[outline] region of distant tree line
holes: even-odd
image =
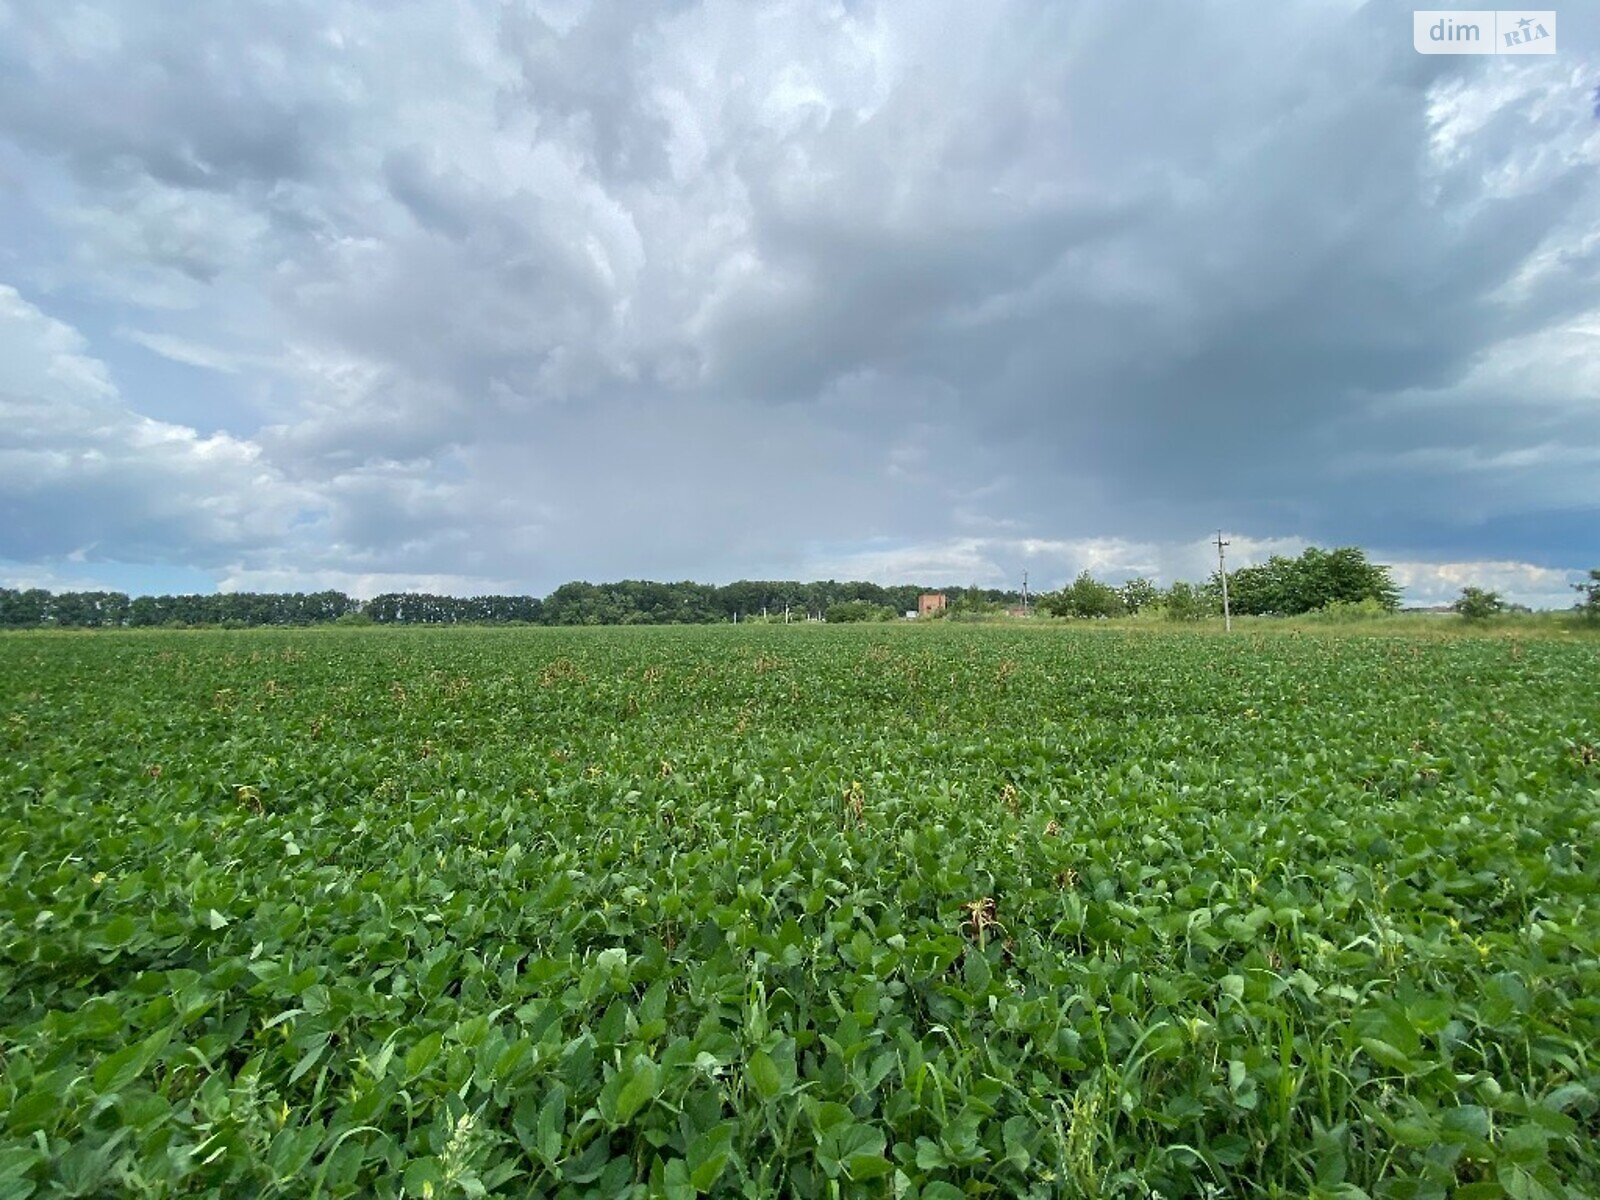
[[[0,589],[0,627],[53,626],[83,628],[110,627],[154,627],[176,625],[299,626],[331,622],[360,609],[360,604],[341,592],[291,593],[250,593],[246,592],[128,597],[126,593],[98,591],[52,593],[43,589]]]
[[[985,616],[1016,607],[1022,599],[1020,592],[972,587],[883,586],[865,582],[740,581],[725,585],[627,580],[611,583],[568,582],[544,598],[525,595],[448,596],[419,593],[386,593],[363,602],[336,591],[305,593],[222,593],[130,597],[118,591],[51,592],[43,589],[0,589],[0,628],[103,628],[185,626],[301,626],[334,622],[393,625],[515,624],[571,625],[690,624],[770,620],[822,618],[830,622],[891,620],[916,609],[920,593],[939,590],[948,598],[944,619]],[[1240,615],[1297,615],[1312,612],[1395,611],[1400,594],[1387,567],[1372,563],[1354,546],[1328,550],[1311,547],[1295,558],[1281,556],[1228,573],[1231,611]],[[1038,610],[1055,617],[1094,618],[1158,613],[1174,621],[1192,621],[1221,612],[1221,576],[1199,583],[1178,581],[1163,589],[1144,577],[1113,585],[1084,572],[1061,590],[1038,597]],[[1470,619],[1486,619],[1509,608],[1497,594],[1469,587],[1454,607]],[[1600,568],[1577,586],[1579,612],[1600,622]]]
[[[732,620],[782,620],[786,609],[795,621],[814,616],[836,621],[889,619],[916,608],[920,593],[940,589],[949,598],[951,613],[993,612],[1020,601],[1020,593],[980,588],[930,588],[908,585],[887,587],[865,582],[741,581],[721,586],[629,580],[606,584],[566,583],[544,598],[525,595],[446,596],[421,593],[385,593],[363,602],[336,591],[309,593],[222,593],[130,597],[122,592],[52,592],[42,589],[0,589],[0,628],[48,627],[91,628],[186,626],[301,626],[336,622],[399,625],[511,624],[582,625],[721,623]]]

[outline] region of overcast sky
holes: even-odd
[[[1559,8],[1558,54],[1534,57],[1416,55],[1409,6],[1345,3],[633,3],[90,3],[0,0],[0,582],[138,590],[307,589],[543,592],[570,578],[866,578],[890,582],[1055,586],[1079,571],[1200,578],[1219,525],[1240,562],[1306,544],[1360,544],[1394,565],[1412,600],[1447,599],[1469,581],[1539,604],[1570,605],[1569,579],[1600,562],[1600,40],[1590,5]]]

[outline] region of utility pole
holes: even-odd
[[[1223,540],[1220,528],[1215,543],[1218,549],[1220,574],[1226,631],[1231,631],[1231,617],[1225,556],[1225,548],[1232,543]]]
[[[1021,601],[1024,615],[1028,615],[1029,609],[1028,578],[1028,571],[1025,569],[1023,573]]]

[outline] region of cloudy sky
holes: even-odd
[[[1588,6],[1561,9],[1555,56],[1418,56],[1409,7],[1376,3],[827,3],[196,3],[0,0],[0,582],[145,590],[312,588],[546,591],[566,579],[821,577],[1054,586],[1079,571],[1199,578],[1218,526],[1241,561],[1305,544],[1361,544],[1396,566],[1412,600],[1447,598],[1472,581],[1535,603],[1569,605],[1568,581],[1600,557],[1600,31]]]

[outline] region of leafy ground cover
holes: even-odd
[[[12,634],[0,649],[0,1195],[920,1197],[1102,1196],[1556,1197],[1600,1192],[1600,710],[1595,642],[949,627]]]

